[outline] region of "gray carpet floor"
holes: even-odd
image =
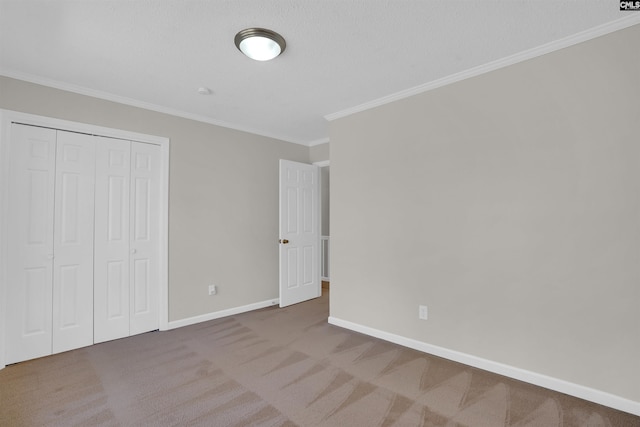
[[[274,307],[190,326],[166,332],[155,332],[110,342],[9,366],[0,372],[0,426],[6,426],[192,426],[444,426],[593,427],[640,426],[638,417],[342,329],[328,324],[328,298],[326,294],[321,298],[283,309]]]

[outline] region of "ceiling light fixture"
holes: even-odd
[[[282,53],[286,47],[286,43],[284,38],[276,32],[267,29],[259,28],[247,28],[237,33],[235,37],[235,44],[239,50],[249,58],[259,61],[267,61],[273,59]]]

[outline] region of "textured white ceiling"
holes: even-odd
[[[474,1],[340,0],[134,0],[124,1],[0,0],[0,74],[81,92],[303,144],[313,144],[328,138],[326,117],[455,74],[611,23],[629,25],[633,12],[620,12],[616,0],[478,0]],[[269,28],[285,36],[287,48],[282,56],[270,62],[255,62],[241,55],[232,41],[238,30],[254,26]],[[203,85],[214,92],[206,97],[196,92]]]

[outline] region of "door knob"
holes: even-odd
[[[47,257],[47,259],[51,260],[54,259],[54,255],[52,254],[48,254]]]
[[[286,239],[283,239],[279,240],[279,243],[284,244],[288,244],[289,242],[290,241]]]
[[[131,249],[131,254],[134,254],[138,251],[136,249]]]

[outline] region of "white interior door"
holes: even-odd
[[[7,272],[6,363],[13,363],[50,354],[52,347],[51,319],[52,307],[54,200],[56,140],[56,130],[12,124],[9,151],[11,160],[9,167],[8,223],[7,244]]]
[[[131,255],[130,274],[130,334],[132,335],[159,329],[159,296],[161,231],[160,226],[160,210],[161,206],[160,181],[162,166],[160,150],[157,145],[135,142],[131,142],[131,196],[130,251]]]
[[[95,137],[85,134],[57,131],[54,236],[52,339],[52,352],[57,353],[93,344],[93,283],[94,211],[95,151]]]
[[[317,166],[284,160],[280,160],[280,240],[279,244],[280,270],[280,308],[321,296],[321,287],[319,266],[320,262],[319,246],[320,242],[320,228],[319,219],[320,215],[319,198],[319,170]]]
[[[96,149],[96,186],[94,292],[95,296],[94,313],[94,343],[130,336],[130,294],[129,290],[130,270],[130,176],[131,172],[130,161],[130,141],[100,137]]]

